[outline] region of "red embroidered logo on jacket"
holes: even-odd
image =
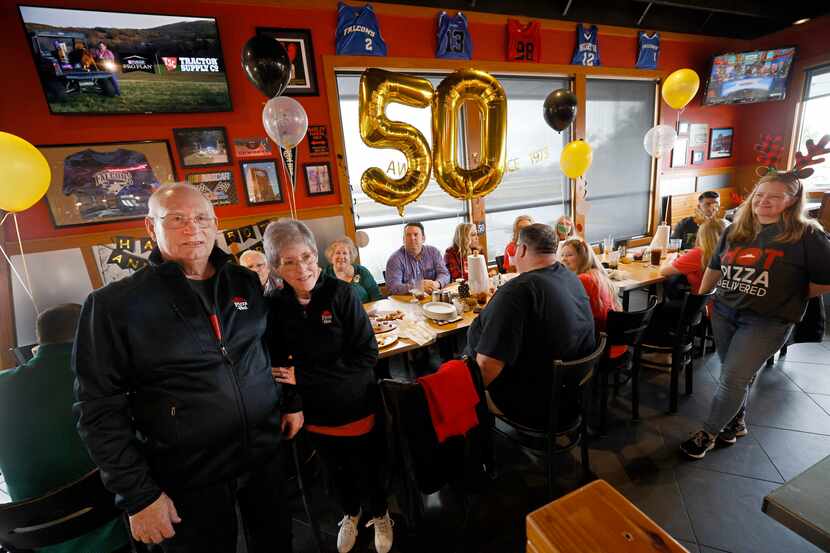
[[[323,324],[328,325],[326,324],[331,324],[333,321],[333,316],[331,311],[329,310],[324,310],[321,315],[321,319]]]
[[[237,310],[241,311],[248,310],[248,302],[244,298],[239,296],[232,297],[232,300],[234,305]]]

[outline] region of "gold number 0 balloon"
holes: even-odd
[[[447,193],[456,198],[467,199],[485,196],[494,190],[501,181],[505,170],[506,149],[507,99],[503,88],[495,78],[483,71],[472,69],[464,69],[453,73],[439,83],[433,102],[432,123],[433,145],[433,169],[437,182]],[[482,140],[479,165],[471,170],[459,167],[457,162],[458,142],[458,116],[461,105],[466,101],[471,101],[478,105],[482,116]]]
[[[403,216],[404,206],[418,198],[426,188],[430,178],[430,150],[426,138],[413,125],[388,119],[385,114],[386,107],[391,101],[418,108],[430,107],[434,89],[429,81],[419,77],[370,68],[362,74],[359,93],[359,125],[361,137],[366,145],[375,148],[392,148],[402,151],[407,161],[407,172],[399,179],[391,179],[379,167],[371,167],[364,172],[361,178],[362,189],[369,197],[382,204],[397,207],[399,214]]]

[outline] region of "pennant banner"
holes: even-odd
[[[127,252],[133,252],[135,248],[136,240],[135,238],[127,236],[117,236],[113,238],[115,250],[123,250]]]
[[[234,243],[238,243],[242,242],[239,234],[238,229],[232,229],[228,230],[224,230],[223,234],[228,245],[230,245]]]
[[[237,229],[239,235],[243,243],[251,239],[255,239],[256,237],[253,225],[248,225],[250,226],[241,227]]]
[[[265,229],[267,228],[268,224],[270,224],[271,220],[266,220],[256,223],[256,225],[259,231],[261,237],[264,237],[265,233]]]
[[[286,170],[288,174],[292,190],[292,191],[296,191],[296,157],[297,147],[285,149],[287,148],[281,148],[281,151]]]
[[[153,250],[154,244],[151,238],[147,237],[142,237],[139,242],[140,246],[140,253],[144,253]]]

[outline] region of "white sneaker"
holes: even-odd
[[[360,513],[356,516],[345,515],[338,525],[340,528],[337,539],[337,545],[338,553],[349,553],[355,545],[358,532],[357,526],[360,518]]]
[[[375,531],[374,542],[377,553],[387,553],[391,550],[393,543],[393,523],[388,512],[383,517],[375,517],[366,524],[366,527],[374,526]]]

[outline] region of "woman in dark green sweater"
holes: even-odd
[[[368,269],[363,266],[352,262],[357,258],[357,251],[351,239],[345,236],[332,242],[327,248],[325,252],[326,257],[330,263],[322,272],[327,275],[339,279],[352,285],[359,299],[363,303],[384,299],[378,286]]]

